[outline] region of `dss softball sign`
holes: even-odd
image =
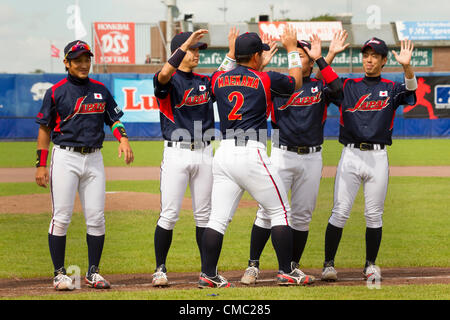
[[[95,64],[135,64],[135,23],[119,23],[97,22],[94,23],[95,37],[94,41],[95,59]]]

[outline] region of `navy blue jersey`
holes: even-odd
[[[340,133],[339,140],[342,144],[368,142],[368,143],[392,145],[392,131],[396,109],[401,105],[413,105],[416,101],[415,91],[408,91],[404,83],[394,82],[380,77],[372,78],[365,77],[356,79],[342,79],[344,95],[339,107],[340,111]]]
[[[69,76],[54,85],[46,91],[40,111],[37,116],[36,121],[37,123],[51,128],[51,138],[54,144],[69,146],[81,146],[101,148],[104,138],[104,124],[110,126],[115,122],[119,120],[123,114],[108,89],[100,82],[89,78],[84,81],[75,81]]]
[[[167,84],[163,85],[158,82],[158,76],[159,72],[154,75],[154,83],[155,93],[160,111],[160,122],[163,139],[170,141],[182,141],[187,139],[186,135],[181,134],[183,130],[188,132],[190,141],[201,140],[206,130],[210,129],[214,129],[214,116],[213,103],[210,90],[211,86],[209,77],[190,72],[188,73],[178,70],[173,75]],[[193,132],[198,130],[195,126],[194,122],[201,124],[201,132]]]
[[[236,68],[228,72],[220,71],[215,72],[212,77],[212,91],[213,95],[217,101],[218,111],[220,119],[220,127],[222,134],[226,137],[226,131],[231,129],[235,131],[240,130],[246,132],[250,130],[254,130],[267,129],[267,118],[273,111],[273,97],[283,95],[288,97],[295,91],[295,79],[277,72],[260,72],[248,67],[238,65]]]
[[[302,87],[289,97],[274,97],[274,113],[272,116],[272,127],[278,130],[278,137],[280,145],[291,146],[316,146],[323,143],[323,131],[327,115],[327,108],[330,102],[337,102],[337,93],[329,87],[323,80],[319,80],[308,77],[304,77]]]

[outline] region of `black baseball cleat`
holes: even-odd
[[[97,267],[92,266],[86,275],[85,280],[86,283],[89,287],[97,289],[110,289],[111,286],[109,282],[100,275],[98,267]]]
[[[198,283],[198,286],[200,289],[205,288],[225,288],[234,287],[234,285],[226,280],[225,278],[217,274],[215,277],[210,277],[205,274],[206,273],[201,273],[200,276]]]
[[[298,285],[296,286],[310,285],[315,282],[314,281],[314,277],[304,274],[301,270],[297,269],[295,269],[291,271],[293,272],[287,273],[282,272],[284,271],[279,271],[277,275],[277,284],[281,286],[287,286]]]

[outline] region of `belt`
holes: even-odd
[[[273,146],[280,149],[285,150],[292,152],[294,152],[300,154],[307,154],[317,152],[321,150],[323,148],[320,146],[315,146],[311,147],[305,146],[287,146],[274,144]]]
[[[90,147],[80,146],[73,147],[71,146],[66,146],[60,145],[60,148],[63,149],[70,151],[78,152],[82,154],[87,154],[95,152],[101,149],[99,148]]]
[[[355,143],[345,144],[345,146],[359,149],[362,151],[377,150],[381,150],[385,149],[385,144],[375,144],[363,142],[359,143]]]
[[[165,145],[168,147],[174,147],[184,149],[196,150],[201,149],[209,145],[210,145],[211,142],[209,141],[204,141],[206,142],[201,141],[187,142],[167,141],[166,141]]]

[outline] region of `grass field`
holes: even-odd
[[[439,166],[450,165],[450,139],[399,139],[394,141],[392,146],[388,147],[390,165],[395,166]],[[0,167],[30,167],[34,166],[36,142],[0,142],[0,152],[9,156],[0,158]],[[132,166],[159,166],[161,162],[163,146],[161,141],[131,141],[131,145],[135,156],[135,160]],[[342,146],[337,140],[325,140],[323,147],[323,162],[325,166],[336,166],[340,158]],[[118,158],[117,147],[117,142],[112,141],[108,141],[104,143],[103,153],[105,166],[124,166],[124,160]],[[268,143],[268,151],[270,154],[270,143]]]
[[[383,239],[377,263],[383,267],[403,267],[426,266],[450,267],[450,207],[449,178],[409,177],[391,177],[385,206],[383,234]],[[51,212],[40,214],[0,214],[0,278],[14,278],[51,277],[52,266],[47,243],[47,230]],[[101,268],[104,274],[137,273],[153,273],[154,267],[153,232],[159,212],[150,211],[106,211],[107,233]],[[449,299],[450,286],[445,285],[411,286],[384,286],[382,290],[368,290],[365,286],[301,288],[237,288],[221,293],[219,299],[269,299]],[[389,151],[390,165],[450,165],[450,140],[397,140]],[[255,208],[240,208],[226,232],[218,270],[244,270],[248,258],[250,231],[255,215]],[[317,205],[311,224],[308,243],[300,264],[305,268],[320,268],[323,260],[324,233],[333,201],[333,178],[322,178]],[[170,272],[198,272],[200,262],[195,241],[194,223],[191,212],[183,210],[174,231],[174,236],[167,262]],[[365,251],[364,242],[365,221],[363,216],[364,204],[361,189],[345,229],[336,259],[336,266],[361,268],[364,262]],[[202,300],[213,299],[200,290],[167,290],[161,291],[88,293],[39,297],[26,296],[19,299],[188,299]],[[67,239],[66,265],[79,265],[85,273],[87,259],[84,219],[82,213],[75,212],[69,229]],[[0,150],[8,150],[9,157],[4,157],[0,162],[0,167],[27,167],[33,164],[35,143],[0,143]],[[136,166],[159,165],[162,150],[161,142],[132,142],[136,157]],[[129,191],[159,193],[159,181],[108,181],[106,191]],[[0,196],[39,193],[47,193],[47,189],[39,188],[32,183],[0,183]],[[341,147],[337,142],[329,140],[325,143],[324,165],[336,165],[340,157]],[[278,264],[270,241],[261,257],[261,268],[266,269],[276,269]],[[104,155],[105,165],[122,165],[122,161],[116,161],[116,143],[105,143]]]

